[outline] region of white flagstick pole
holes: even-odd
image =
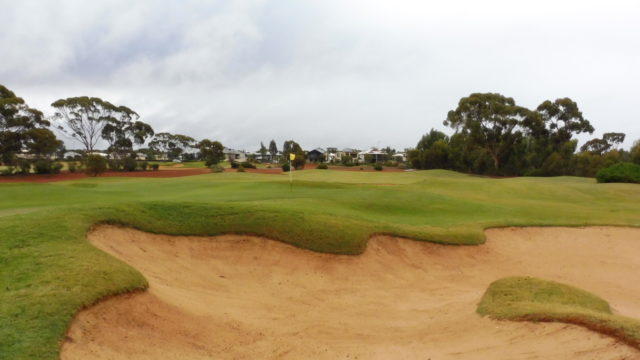
[[[292,191],[292,171],[293,171],[291,159],[290,157],[289,163],[290,167],[289,166],[290,180],[290,191]]]

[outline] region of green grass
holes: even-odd
[[[86,233],[95,223],[117,223],[156,233],[199,235],[242,233],[262,235],[316,251],[346,254],[361,254],[370,235],[382,233],[449,244],[481,244],[484,240],[483,229],[490,227],[530,225],[563,225],[568,226],[601,225],[640,226],[640,186],[632,184],[596,184],[593,179],[567,177],[495,179],[468,176],[448,171],[426,171],[391,173],[346,172],[326,170],[307,170],[293,172],[294,184],[291,191],[288,176],[245,173],[215,173],[189,177],[162,179],[138,178],[100,178],[44,184],[0,184],[0,356],[9,359],[57,359],[60,342],[73,316],[79,309],[107,296],[146,287],[146,281],[138,271],[91,246],[86,240]]]
[[[616,338],[640,350],[640,321],[626,317],[612,314],[609,304],[604,300],[583,290],[556,282],[527,277],[510,277],[495,281],[488,288],[477,308],[477,312],[482,315],[487,315],[495,319],[519,321],[560,322],[578,325]]]

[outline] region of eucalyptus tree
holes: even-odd
[[[548,172],[543,170],[551,168],[550,163],[554,163],[557,170],[563,167],[570,161],[576,146],[574,136],[585,132],[591,133],[595,130],[589,121],[585,119],[576,102],[566,96],[553,101],[547,100],[540,104],[535,110],[530,112],[523,123],[526,131],[526,156],[529,166],[534,169],[541,169],[540,175],[558,175],[558,171]]]
[[[166,132],[157,133],[149,143],[149,147],[157,153],[166,153],[170,159],[177,159],[186,149],[195,147],[195,139],[185,135],[177,134],[173,134]]]
[[[204,139],[195,146],[200,152],[200,158],[205,161],[205,165],[209,166],[217,164],[224,159],[224,146],[218,141],[213,141],[208,139]]]
[[[610,132],[608,133],[604,133],[602,138],[609,144],[610,148],[614,148],[615,149],[625,141],[626,135],[625,133],[617,132]]]
[[[576,102],[568,98],[560,98],[553,101],[545,101],[537,107],[535,112],[540,116],[539,118],[551,142],[551,144],[555,149],[559,149],[564,143],[571,140],[574,134],[589,133],[593,133],[594,129],[588,120],[585,119]]]
[[[604,133],[602,138],[595,138],[588,141],[579,149],[584,152],[589,152],[594,154],[601,155],[610,150],[617,148],[617,146],[624,142],[626,135],[623,133],[619,133],[612,132],[608,133]]]
[[[296,155],[292,162],[293,167],[297,169],[303,168],[306,162],[306,158],[305,154],[303,150],[299,144],[293,140],[289,140],[284,142],[282,151],[283,155],[282,161],[288,162],[290,158],[290,154]]]
[[[129,153],[133,152],[133,145],[143,145],[148,139],[154,135],[154,130],[150,125],[141,121],[137,121],[138,117],[137,113],[131,112],[121,117],[120,119],[114,118],[108,121],[102,131],[101,137],[109,143],[109,151],[113,152],[122,157]]]
[[[51,106],[55,108],[54,119],[58,121],[60,130],[70,135],[81,143],[87,152],[93,152],[97,144],[104,135],[103,130],[108,125],[131,122],[133,118],[138,119],[138,114],[126,106],[116,106],[109,102],[96,97],[85,97],[72,97],[55,101]]]
[[[16,154],[28,148],[29,143],[35,149],[46,149],[47,151],[51,148],[38,143],[42,140],[48,141],[50,146],[52,138],[54,144],[59,146],[60,144],[51,131],[46,128],[50,126],[49,121],[45,120],[42,112],[27,105],[23,99],[17,96],[5,86],[0,85],[0,163],[7,165],[14,165],[16,160]]]
[[[452,127],[455,131],[466,135],[470,144],[485,150],[492,160],[495,172],[500,173],[503,165],[508,159],[517,144],[523,137],[522,125],[524,120],[529,114],[530,110],[516,105],[514,99],[497,93],[474,93],[460,100],[456,109],[449,112],[443,125]]]

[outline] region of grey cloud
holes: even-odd
[[[640,79],[640,49],[637,45],[640,32],[637,16],[640,5],[630,1],[597,2],[593,1],[487,1],[424,2],[420,1],[146,1],[26,1],[2,4],[0,42],[0,81],[47,112],[49,103],[61,97],[91,95],[130,106],[157,129],[217,139],[230,146],[254,151],[261,141],[295,139],[308,149],[318,146],[361,147],[390,145],[399,149],[415,145],[421,134],[433,127],[440,128],[447,111],[455,107],[459,98],[473,92],[496,91],[513,97],[521,104],[532,108],[546,99],[568,96],[574,99],[596,128],[596,136],[607,131],[625,131],[628,135],[627,146],[640,137],[635,111],[635,89]]]

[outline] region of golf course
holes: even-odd
[[[533,178],[489,178],[442,170],[391,172],[308,170],[294,172],[292,187],[288,175],[228,172],[169,178],[102,177],[46,183],[0,183],[0,353],[2,359],[307,358],[557,358],[612,359],[640,357],[640,291],[635,283],[640,271],[640,187],[636,184],[598,184],[593,178],[567,177]]]

